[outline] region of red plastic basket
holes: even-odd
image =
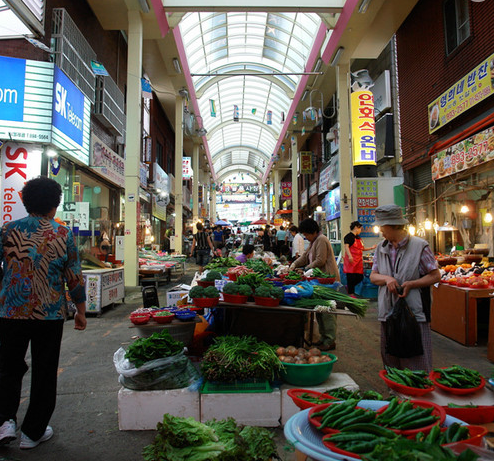
[[[430,374],[430,378],[438,388],[446,392],[456,395],[465,395],[474,393],[484,388],[486,381],[482,376],[481,378],[481,382],[479,386],[472,388],[454,388],[448,387],[436,381],[440,377],[438,372],[432,371]]]
[[[313,414],[323,410],[331,405],[339,404],[341,403],[330,403],[328,404],[323,404],[317,405],[313,407],[309,410],[308,416],[308,420],[310,424],[317,428],[321,427],[321,423],[322,417],[320,416],[312,416]],[[319,430],[323,433],[330,434],[338,433],[341,431],[327,427],[325,427]]]
[[[262,306],[266,306],[273,307],[278,306],[280,303],[280,299],[276,299],[271,297],[264,297],[254,296],[255,305],[256,304]]]
[[[380,378],[384,381],[389,388],[406,395],[414,396],[419,397],[417,396],[422,396],[434,390],[434,386],[430,386],[425,388],[418,388],[406,386],[395,382],[388,378],[387,377],[387,370],[380,370],[379,374]]]
[[[236,281],[237,279],[237,274],[233,274],[229,273],[228,276],[231,281]]]
[[[317,280],[320,284],[333,284],[335,282],[336,278],[334,277],[328,278],[324,278],[318,277]]]
[[[338,448],[336,444],[331,442],[331,438],[327,437],[326,437],[322,439],[322,442],[326,448],[327,448],[333,452],[344,456],[352,458],[361,459],[361,456],[355,453]]]
[[[477,446],[482,446],[483,437],[489,432],[485,427],[473,425],[468,426],[469,431],[469,435],[468,439],[461,440],[457,442],[442,445],[447,447],[452,445],[456,445],[458,443],[467,444]],[[442,428],[441,431],[444,432],[448,429],[446,428]]]
[[[393,431],[406,437],[411,436],[415,436],[417,433],[422,432],[425,434],[428,434],[434,425],[443,424],[446,418],[446,414],[443,407],[435,403],[429,401],[412,399],[410,401],[414,407],[433,408],[432,415],[438,416],[440,418],[430,425],[418,428],[404,430],[400,430],[395,428],[389,427],[389,429]],[[380,414],[386,410],[387,404],[378,410],[377,413]]]
[[[149,322],[151,316],[148,314],[134,314],[130,316],[130,318],[131,322],[136,325],[142,325],[148,323],[148,320]]]
[[[198,280],[197,283],[200,286],[206,288],[210,286],[214,286],[214,281],[208,281]]]
[[[203,308],[210,308],[218,305],[220,297],[217,298],[193,298],[193,303],[196,307]]]
[[[235,295],[223,293],[223,297],[225,302],[233,303],[234,304],[243,304],[247,303],[248,296],[240,295]]]
[[[156,315],[159,313],[154,313],[152,316],[153,320],[160,324],[164,324],[171,323],[175,316],[174,314],[166,315]]]
[[[485,424],[494,422],[494,406],[490,405],[480,405],[475,408],[463,407],[465,408],[452,408],[447,406],[443,406],[447,415],[460,419],[460,420],[470,424]]]
[[[319,399],[328,399],[337,401],[337,399],[327,394],[314,391],[306,389],[299,389],[296,388],[287,390],[287,395],[292,398],[293,402],[298,407],[303,410],[316,406],[318,403],[309,402],[300,397],[300,396],[304,394],[308,394],[312,397]]]

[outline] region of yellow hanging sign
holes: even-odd
[[[352,145],[353,165],[376,165],[375,119],[374,116],[374,101],[372,92],[367,90],[362,90],[351,93],[351,109]]]

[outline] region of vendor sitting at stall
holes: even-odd
[[[247,244],[243,246],[242,253],[235,258],[238,262],[244,263],[249,259],[253,258],[254,254],[255,247],[253,245]]]

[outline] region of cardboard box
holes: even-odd
[[[182,284],[171,288],[171,289],[166,292],[166,307],[176,307],[178,301],[182,299],[186,294],[187,296],[191,286],[186,284]]]

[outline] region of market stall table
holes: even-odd
[[[489,360],[494,361],[494,289],[479,289],[453,286],[448,284],[441,283],[437,286],[434,286],[432,292],[433,298],[431,316],[431,329],[466,346],[475,346],[477,342],[477,301],[480,299],[489,299],[490,306],[489,323],[488,354]]]
[[[313,325],[316,312],[312,309],[303,308],[286,305],[270,306],[262,306],[254,303],[236,304],[221,301],[217,307],[226,309],[223,325],[226,333],[240,335],[252,335],[273,345],[287,346],[291,344],[303,344],[306,315],[309,315],[309,337],[307,342],[310,347],[313,343]],[[356,315],[349,311],[341,309],[337,309],[328,313],[332,315]]]

